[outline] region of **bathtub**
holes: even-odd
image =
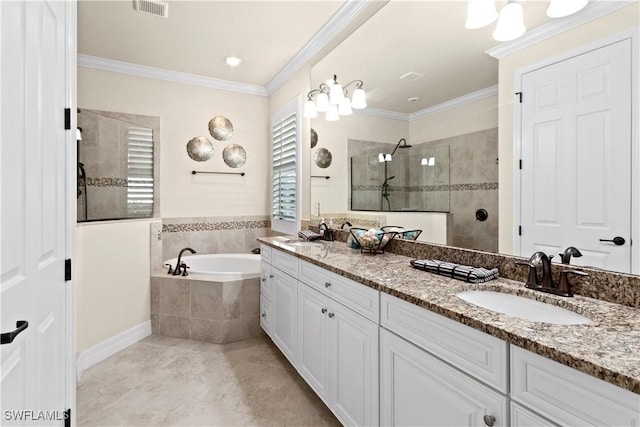
[[[165,266],[164,273],[152,275],[150,288],[152,333],[159,335],[222,344],[249,338],[258,337],[264,334],[260,326],[260,255],[246,254],[197,254],[182,257],[181,261],[189,266],[187,277],[169,275]],[[164,262],[175,266],[178,258],[173,258]]]
[[[239,276],[243,278],[248,278],[259,277],[260,273],[260,255],[248,254],[196,254],[181,257],[181,261],[189,267],[188,274],[208,275],[215,276]],[[175,267],[177,261],[177,257],[165,261],[165,263]]]

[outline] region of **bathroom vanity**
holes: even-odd
[[[569,299],[548,295],[538,296],[523,288],[523,284],[502,278],[483,284],[475,285],[413,269],[409,264],[410,257],[389,253],[372,256],[350,249],[342,242],[302,244],[277,238],[262,238],[261,305],[261,325],[285,356],[344,425],[464,425],[511,426],[597,425],[640,426],[640,335],[640,309],[579,296]],[[558,325],[529,321],[496,313],[465,302],[455,295],[468,290],[497,290],[524,295],[578,312],[592,320],[589,325]]]

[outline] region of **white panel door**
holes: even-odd
[[[1,370],[1,412],[3,425],[30,425],[30,419],[36,418],[39,425],[62,425],[65,406],[66,374],[67,341],[64,270],[66,227],[66,150],[67,138],[64,128],[64,113],[68,77],[66,73],[66,2],[31,1],[26,2],[0,2],[1,36],[1,108],[0,112],[2,180],[1,185],[1,230],[2,236],[0,289],[1,327],[3,334],[12,331],[20,320],[28,322],[28,327],[15,337],[14,341],[0,346]],[[35,411],[26,414],[20,410]]]
[[[380,425],[389,426],[480,426],[485,425],[485,416],[493,420],[495,426],[508,426],[508,406],[506,397],[390,332],[381,328],[380,333]]]
[[[521,183],[521,219],[522,231],[520,255],[527,256],[539,250],[556,255],[569,246],[576,246],[584,256],[571,261],[575,263],[624,272],[631,272],[631,42],[627,39],[527,73],[522,75],[522,160]],[[602,242],[615,237],[625,238],[625,244],[619,246],[611,242]]]

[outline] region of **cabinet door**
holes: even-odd
[[[267,298],[272,299],[272,283],[273,281],[272,266],[263,260],[261,263],[261,276],[260,289],[261,293],[265,295]]]
[[[332,305],[327,315],[329,327],[329,334],[331,389],[331,401],[329,406],[341,422],[345,425],[353,425],[366,426],[379,425],[379,384],[378,357],[379,329],[378,325],[336,302],[330,300]]]
[[[272,323],[271,327],[272,333],[271,337],[275,343],[294,366],[296,365],[297,319],[296,311],[297,301],[297,280],[275,268],[271,268],[273,276],[272,281],[273,292],[272,303]]]
[[[326,404],[328,397],[328,382],[329,378],[328,371],[328,314],[327,297],[298,281],[298,339],[297,370],[318,395]]]
[[[507,398],[410,343],[381,328],[380,336],[381,342],[381,382],[380,386],[381,400],[381,425],[390,426],[480,426],[485,425],[484,415],[495,417],[495,426],[507,426]]]
[[[272,315],[273,317],[272,310],[271,302],[262,292],[260,295],[260,325],[265,332],[266,332],[268,336],[272,337],[271,329]]]

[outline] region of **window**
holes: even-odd
[[[137,127],[128,127],[128,163],[127,186],[127,216],[148,217],[153,215],[153,129]]]
[[[296,234],[300,227],[299,215],[300,211],[299,194],[300,165],[299,154],[300,141],[298,120],[300,116],[299,109],[299,100],[295,99],[272,117],[272,229],[291,234]]]

